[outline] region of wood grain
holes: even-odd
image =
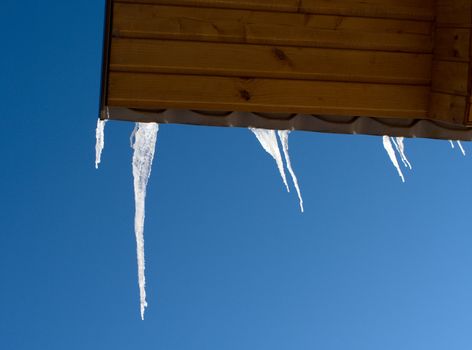
[[[421,20],[432,20],[434,15],[433,4],[431,0],[339,0],[335,1],[331,0],[120,0],[120,2],[153,4],[218,8],[242,9],[253,10],[294,12],[305,13],[330,14],[353,16],[363,16],[368,17],[412,19]]]
[[[444,26],[459,27],[470,28],[472,21],[472,2],[469,0],[436,0],[436,11],[437,15],[436,20],[438,26]]]
[[[432,55],[346,50],[265,46],[175,41],[116,39],[112,43],[111,70],[118,71],[154,72],[182,74],[219,75],[224,76],[257,77],[322,80],[416,84],[426,85],[430,83]]]
[[[437,16],[433,70],[432,75],[432,90],[430,112],[430,118],[448,117],[452,121],[459,124],[466,124],[471,122],[470,112],[471,80],[471,40],[472,6],[472,0],[436,0],[436,7]]]
[[[143,38],[226,42],[316,47],[339,48],[431,53],[433,45],[431,31],[431,23],[385,19],[282,13],[167,6],[156,6],[116,3],[114,10],[114,22],[113,33],[115,37]]]
[[[109,105],[133,108],[180,108],[258,112],[278,112],[324,114],[331,114],[423,118],[427,115],[429,95],[429,88],[421,86],[377,84],[344,83],[296,80],[264,79],[243,79],[223,77],[119,72],[111,72],[109,86]]]
[[[464,124],[464,120],[466,113],[467,101],[467,97],[452,94],[436,93],[432,93],[431,96],[430,114],[429,117],[434,120],[439,120],[448,121],[460,125]]]
[[[434,51],[436,59],[445,60],[465,62],[469,62],[470,33],[470,29],[456,28],[438,28],[435,37],[435,47]]]
[[[465,97],[468,95],[469,79],[469,62],[464,62],[436,61],[433,64],[433,75],[435,78],[432,83],[432,91],[437,92],[441,92]]]

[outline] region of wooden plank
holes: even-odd
[[[436,32],[435,41],[435,56],[437,59],[444,60],[467,62],[469,61],[470,33],[470,29],[456,28],[438,28]]]
[[[366,18],[282,13],[182,7],[141,5],[116,3],[114,9],[113,35],[117,37],[126,37],[183,40],[192,40],[299,46],[380,50],[427,53],[432,51],[431,23],[409,21],[373,19]]]
[[[467,98],[463,96],[459,96],[451,94],[437,93],[431,93],[430,108],[429,118],[436,120],[449,121],[449,122],[458,124],[463,125],[465,121],[466,110],[467,106]]]
[[[111,70],[184,74],[214,75],[248,77],[263,77],[320,80],[420,84],[430,84],[432,55],[348,50],[284,47],[178,41],[113,39],[111,54]]]
[[[437,16],[436,21],[439,26],[446,26],[459,27],[470,28],[472,21],[472,0],[436,0],[436,10]]]
[[[391,32],[431,35],[432,31],[432,25],[430,22],[401,19],[390,19],[368,18],[335,15],[284,13],[276,13],[259,11],[193,7],[186,7],[159,5],[134,4],[115,2],[114,6],[117,12],[129,13],[128,19],[129,21],[133,18],[140,17],[147,14],[149,19],[158,19],[162,21],[166,20],[185,19],[201,22],[208,22],[217,24],[230,23],[234,25],[238,23],[252,24],[257,23],[263,23],[269,25],[298,26],[319,29],[328,29],[351,30]]]
[[[432,91],[464,96],[468,96],[469,76],[469,63],[444,61],[435,61],[433,65],[433,73],[434,79],[432,83]]]
[[[301,12],[331,14],[351,16],[361,16],[381,18],[396,18],[405,19],[428,20],[432,20],[434,16],[434,0],[340,0],[336,1],[330,0],[301,0]]]
[[[271,11],[298,12],[300,0],[118,0],[114,2],[128,3],[164,5],[186,6],[199,7],[218,8],[241,9]]]
[[[469,99],[469,101],[466,108],[466,118],[467,124],[468,126],[472,126],[472,103]]]
[[[430,108],[430,117],[435,118],[444,118],[454,123],[462,125],[468,123],[470,105],[469,103],[471,88],[470,80],[471,76],[470,62],[472,9],[472,0],[436,0],[437,23],[432,78],[432,90]]]
[[[221,77],[135,73],[125,72],[110,72],[108,106],[135,108],[174,108],[220,110],[257,112],[280,112],[322,114],[422,118],[427,116],[429,94],[429,87],[402,85],[370,84],[268,79],[244,79]]]
[[[331,0],[120,0],[120,2],[135,3],[146,3],[151,4],[218,8],[277,11],[324,14],[385,18],[415,19],[418,20],[432,20],[434,16],[433,0],[339,0],[335,1]]]

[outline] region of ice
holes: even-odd
[[[129,143],[130,141],[130,147],[133,148],[134,138],[135,140],[135,135],[139,127],[139,123],[135,123],[135,125],[132,132],[130,136]]]
[[[412,167],[411,164],[407,158],[405,152],[404,141],[404,137],[398,137],[394,138],[391,138],[397,150],[400,155],[402,161],[405,167],[408,167],[411,171]]]
[[[461,142],[461,141],[456,140],[458,141],[456,141],[458,146],[459,146],[461,153],[462,151],[463,156],[466,156],[466,152]],[[456,148],[455,147],[454,142],[453,140],[449,140],[449,142],[451,146],[452,149]]]
[[[392,145],[391,138],[388,136],[383,136],[383,145],[388,154],[391,161],[397,170],[398,173],[401,178],[402,182],[405,182],[405,180],[399,164],[396,156],[395,151]]]
[[[288,142],[288,138],[290,131],[288,130],[279,130],[278,133],[280,141],[281,142],[284,155],[288,170],[291,176],[296,190],[298,195],[300,207],[302,213],[304,212],[303,201],[297,178],[296,175],[293,170],[291,163],[289,152]]]
[[[253,128],[249,128],[256,136],[265,151],[269,153],[275,160],[280,174],[288,192],[290,191],[286,177],[283,161],[277,140],[277,135],[275,130]],[[281,144],[287,168],[291,176],[298,195],[301,212],[304,212],[303,200],[296,175],[292,167],[289,152],[288,139],[290,131],[288,130],[279,130],[278,134]]]
[[[101,161],[101,155],[104,148],[104,131],[105,125],[107,120],[102,120],[98,119],[97,121],[96,134],[96,144],[95,149],[96,153],[95,166],[97,170]]]
[[[136,127],[134,133],[134,142],[132,146],[134,150],[132,165],[134,182],[135,204],[135,231],[137,248],[138,278],[140,294],[140,305],[141,317],[144,321],[144,312],[147,307],[145,285],[145,270],[144,247],[144,234],[145,204],[146,190],[151,171],[152,164],[155,152],[155,148],[159,126],[157,123],[136,123]]]
[[[267,152],[273,157],[276,162],[279,171],[288,192],[290,191],[287,181],[282,158],[278,144],[276,135],[274,130],[263,129],[253,128],[249,128],[255,135],[266,152]]]
[[[466,157],[466,153],[464,148],[463,147],[461,142],[459,141],[457,141],[457,143],[464,157],[465,155]]]

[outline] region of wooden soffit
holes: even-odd
[[[471,44],[472,0],[189,0],[109,0],[107,6],[101,106],[101,118],[169,123],[309,130],[313,131],[472,140],[471,91]]]

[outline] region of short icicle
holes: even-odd
[[[396,138],[391,138],[397,150],[400,155],[402,161],[405,167],[409,168],[410,170],[412,169],[412,165],[411,164],[406,156],[404,142],[404,137],[394,137]]]
[[[391,161],[397,170],[398,173],[401,178],[402,182],[406,182],[402,172],[396,156],[394,148],[393,148],[391,140],[389,136],[383,136],[383,145],[388,154]]]
[[[466,157],[466,153],[464,148],[461,142],[462,141],[457,141],[457,143],[464,157],[465,155]]]
[[[274,130],[263,129],[253,128],[249,128],[255,135],[266,152],[267,152],[273,157],[276,162],[279,171],[288,192],[290,191],[287,181],[282,158],[278,144],[276,135]]]
[[[140,294],[140,307],[141,317],[144,321],[144,312],[147,307],[145,285],[145,270],[144,247],[144,237],[145,201],[147,185],[151,172],[152,164],[155,152],[155,148],[159,126],[157,123],[137,123],[134,133],[134,143],[131,145],[134,150],[132,164],[134,182],[135,204],[135,231],[137,248],[138,278]]]
[[[95,163],[95,167],[97,170],[101,161],[101,155],[104,148],[104,131],[105,125],[107,120],[103,120],[99,119],[97,120],[96,135],[96,144],[95,148],[96,154]]]
[[[462,141],[456,140],[455,142],[456,142],[460,150],[464,157],[465,155],[466,157],[466,152],[461,142]],[[449,142],[451,146],[452,149],[456,149],[455,148],[454,141],[453,140],[449,140]]]
[[[296,190],[298,195],[301,212],[303,213],[304,211],[303,201],[301,193],[296,175],[292,167],[289,153],[288,140],[289,135],[290,131],[288,130],[279,130],[278,132],[279,138],[281,142],[284,155],[288,170],[291,176]]]

